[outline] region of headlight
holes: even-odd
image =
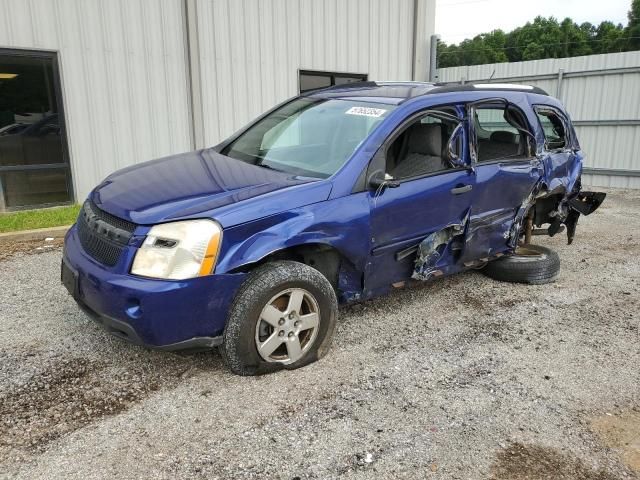
[[[208,219],[183,221],[161,224],[152,227],[142,245],[136,254],[131,271],[132,274],[148,277],[166,279],[183,279],[212,274],[214,269],[222,237],[222,228],[215,222]]]

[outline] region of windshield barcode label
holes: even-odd
[[[347,110],[346,114],[354,115],[358,115],[372,117],[380,117],[388,111],[384,109],[375,108],[363,107],[354,106]]]

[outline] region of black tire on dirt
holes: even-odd
[[[537,284],[544,284],[554,282],[558,275],[560,270],[560,258],[556,252],[548,248],[542,246],[529,244],[529,245],[518,247],[515,254],[499,258],[487,264],[482,271],[486,275],[495,280],[514,283]]]
[[[289,261],[275,261],[263,265],[251,272],[237,294],[230,310],[223,336],[223,343],[220,348],[224,361],[233,373],[244,376],[259,375],[283,369],[296,369],[316,361],[324,356],[329,349],[337,320],[337,299],[334,289],[325,276],[315,269],[299,262]],[[271,330],[265,333],[267,339],[281,328],[286,329],[288,325],[293,328],[292,322],[302,317],[296,317],[290,321],[287,315],[285,325],[274,327],[261,319],[265,308],[275,303],[268,303],[283,292],[288,291],[304,292],[303,304],[312,304],[319,319],[316,333],[305,338],[309,345],[298,360],[291,363],[281,363],[270,358],[268,362],[258,350],[258,345],[261,328],[266,327]],[[284,352],[283,357],[287,357],[289,345],[284,342]],[[303,332],[300,332],[300,345],[304,344]],[[278,310],[286,310],[286,307],[277,307]],[[282,338],[286,339],[288,333],[284,333]],[[301,314],[306,306],[299,309]]]

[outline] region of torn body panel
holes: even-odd
[[[543,156],[544,174],[534,188],[531,193],[523,202],[517,212],[509,238],[509,246],[514,249],[525,232],[525,221],[530,218],[532,224],[539,228],[546,224],[550,224],[545,232],[551,237],[562,231],[564,224],[567,232],[568,244],[572,243],[574,238],[579,215],[588,215],[597,209],[603,202],[607,194],[599,192],[581,192],[582,153],[578,152],[564,153],[566,161],[562,165],[558,159],[559,154],[550,154]]]
[[[443,229],[433,233],[428,236],[418,245],[417,250],[414,269],[412,279],[425,281],[437,276],[442,275],[450,262],[443,254],[445,250],[449,249],[452,256],[463,247],[466,228],[469,218],[467,214],[463,220],[459,223],[452,224]]]

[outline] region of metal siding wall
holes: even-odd
[[[574,121],[627,120],[640,120],[640,72],[582,76],[563,77],[560,97]],[[539,86],[556,97],[558,82],[556,78],[545,78],[563,69],[565,75],[575,72],[595,70],[610,70],[640,66],[640,51],[610,54],[523,62],[446,68],[438,70],[439,81],[449,82],[486,80],[492,76],[497,82],[515,77],[514,83],[523,83]],[[640,125],[604,125],[594,126],[577,124],[576,129],[581,145],[586,154],[585,166],[589,168],[601,168],[640,171]],[[640,188],[640,177],[593,174],[584,174],[584,184],[629,188]],[[542,78],[517,79],[525,76],[537,76]]]
[[[367,73],[372,80],[406,80],[412,78],[413,0],[272,0],[268,2],[257,0],[198,0],[197,4],[202,73],[205,141],[208,146],[217,143],[272,106],[298,93],[298,69],[362,73]]]
[[[159,0],[152,2],[144,0],[0,0],[0,47],[7,48],[58,50],[68,139],[76,199],[82,201],[91,188],[116,169],[151,159],[191,149],[182,8],[182,0]]]

